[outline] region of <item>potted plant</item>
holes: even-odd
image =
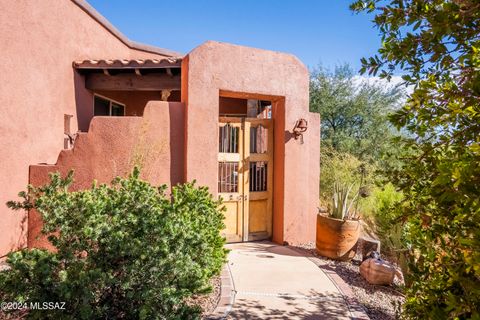
[[[317,214],[316,245],[317,252],[321,255],[330,258],[340,260],[351,260],[355,254],[353,249],[359,238],[361,227],[356,208],[353,208],[360,192],[357,192],[352,198],[351,194],[354,184],[348,185],[335,182],[333,189],[332,205],[330,209],[329,215]]]

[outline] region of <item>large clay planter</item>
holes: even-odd
[[[359,237],[361,228],[360,222],[356,220],[342,220],[320,215],[317,215],[316,246],[317,252],[321,255],[330,258],[340,260],[351,260],[355,254],[353,249]]]

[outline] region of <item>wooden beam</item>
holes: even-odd
[[[95,73],[86,75],[85,85],[86,89],[95,90],[130,91],[149,91],[172,90],[180,90],[181,84],[180,75],[171,77],[166,74],[150,74],[139,76],[135,74],[120,74],[107,76],[107,75]]]
[[[263,94],[245,93],[232,91],[224,90],[220,89],[219,92],[220,96],[223,97],[229,98],[250,99],[263,100],[273,102],[280,101],[284,99],[284,97],[282,96],[267,95]]]

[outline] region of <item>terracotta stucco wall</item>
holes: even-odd
[[[64,176],[70,169],[74,169],[74,183],[70,190],[80,190],[90,187],[94,178],[100,183],[110,183],[115,176],[127,176],[132,170],[134,166],[139,166],[141,170],[141,177],[156,185],[166,184],[173,185],[183,182],[183,141],[184,105],[178,102],[150,101],[145,108],[143,117],[96,117],[92,119],[88,133],[80,133],[75,142],[73,149],[60,151],[56,165],[30,165],[30,182],[34,185],[42,185],[49,182],[48,172],[59,172]],[[44,237],[38,238],[42,225],[41,219],[37,212],[32,210],[29,214],[28,247],[48,247],[48,242]]]
[[[87,108],[91,108],[92,94],[83,87],[82,79],[74,74],[71,62],[75,60],[102,58],[150,58],[159,56],[151,53],[130,49],[116,37],[70,0],[43,0],[39,3],[29,0],[0,0],[0,37],[2,62],[0,64],[0,72],[3,81],[0,87],[0,103],[2,110],[0,117],[0,217],[0,256],[25,244],[25,214],[15,213],[5,207],[5,202],[16,198],[18,191],[23,190],[28,182],[28,165],[38,163],[54,163],[63,145],[64,114],[73,114],[72,127],[74,133],[77,128],[77,115],[86,112]]]
[[[186,147],[185,176],[187,180],[197,179],[199,183],[207,186],[216,194],[217,188],[218,119],[219,97],[221,91],[237,93],[239,98],[274,100],[275,145],[274,178],[274,241],[279,242],[299,243],[314,240],[319,187],[319,116],[308,112],[309,86],[308,70],[297,58],[291,55],[210,41],[198,47],[188,54],[182,64],[182,100],[186,105]],[[306,118],[309,122],[309,129],[304,135],[304,145],[294,139],[291,131],[299,118]]]
[[[95,91],[95,93],[126,105],[126,116],[142,116],[145,106],[148,101],[155,100],[161,100],[162,95],[160,91]],[[179,94],[175,92],[169,96],[168,101],[179,101],[178,97],[175,96]],[[92,115],[93,118],[93,104],[91,107]]]

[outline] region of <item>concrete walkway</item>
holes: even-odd
[[[228,262],[232,277],[235,294],[234,304],[229,316],[230,319],[334,319],[352,319],[347,305],[342,295],[335,285],[321,269],[308,259],[290,248],[276,245],[269,242],[251,242],[226,245],[231,250]]]

